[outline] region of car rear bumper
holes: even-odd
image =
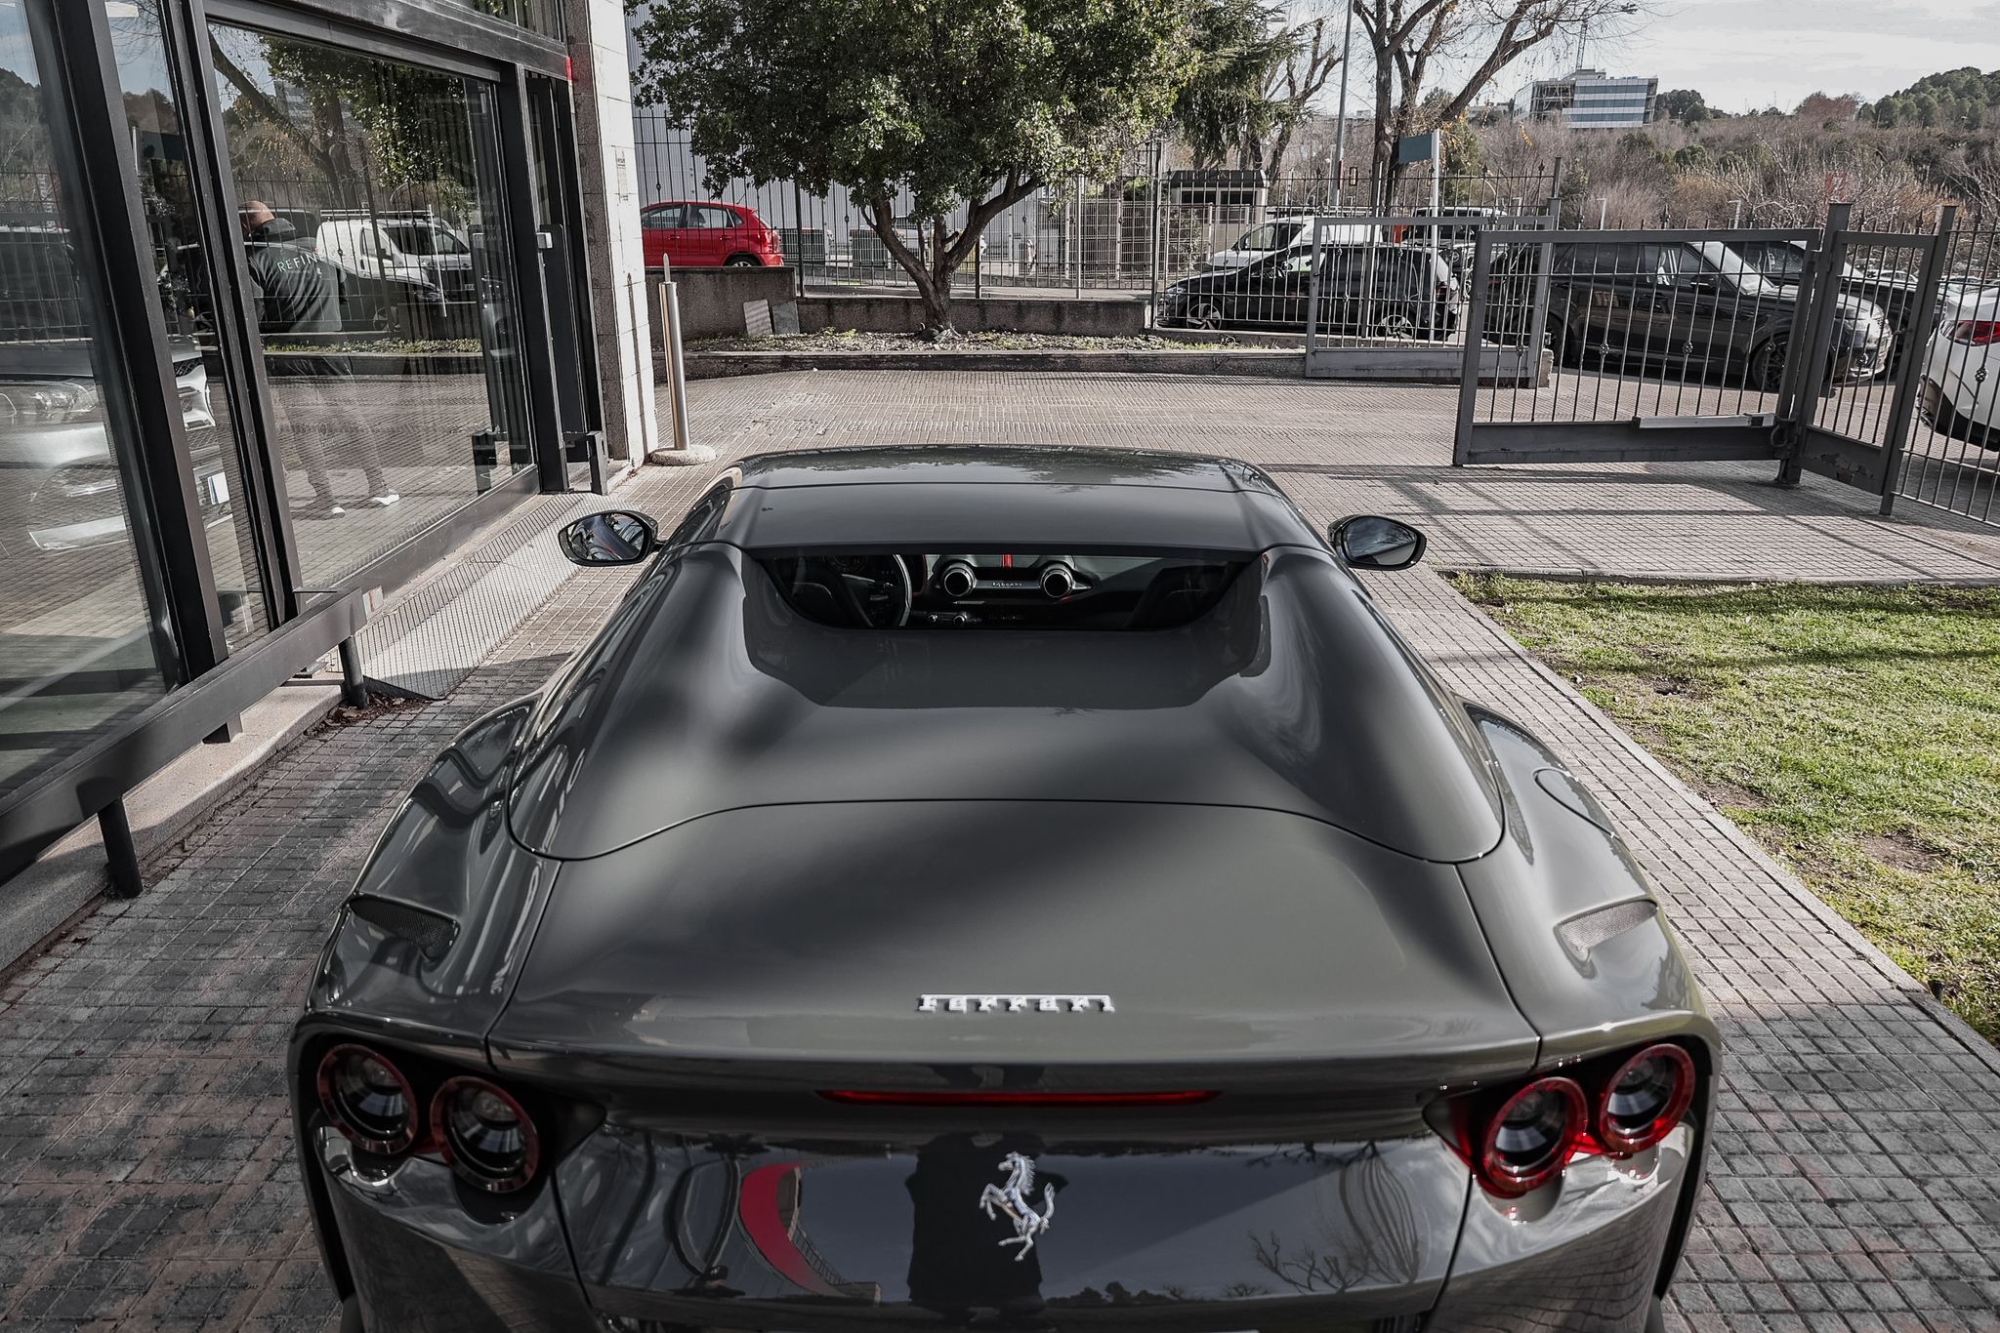
[[[1962,344],[1939,336],[1932,339],[1926,359],[1919,406],[1924,420],[1941,430],[1963,435],[1978,434],[1982,439],[2000,436],[2000,355],[1994,347]]]
[[[1508,1205],[1473,1188],[1464,1165],[1434,1135],[1353,1143],[1234,1145],[1043,1145],[1021,1135],[941,1135],[919,1145],[762,1144],[739,1137],[709,1141],[607,1123],[591,1134],[521,1199],[476,1195],[432,1160],[361,1164],[331,1131],[315,1129],[314,1154],[338,1235],[328,1242],[350,1271],[367,1328],[555,1329],[721,1328],[796,1333],[904,1327],[1284,1333],[1519,1328],[1637,1333],[1644,1327],[1691,1173],[1692,1129],[1628,1163],[1581,1158],[1559,1183]],[[1001,1159],[1020,1149],[1038,1169],[1023,1197],[1053,1214],[1025,1248],[1003,1205],[988,1218],[983,1203],[1010,1183]]]

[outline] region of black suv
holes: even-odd
[[[1322,278],[1318,327],[1324,333],[1390,337],[1441,338],[1455,326],[1459,285],[1446,262],[1428,248],[1388,244],[1322,246]],[[1312,252],[1309,242],[1242,268],[1210,271],[1173,283],[1162,291],[1158,323],[1168,327],[1304,329],[1312,284]]]
[[[1720,242],[1560,240],[1551,244],[1546,339],[1566,365],[1639,365],[1739,376],[1752,387],[1774,392],[1779,386],[1797,312],[1797,291],[1763,277],[1754,265]],[[1889,362],[1893,341],[1887,316],[1872,302],[1842,294],[1835,322],[1829,373],[1834,380],[1867,379],[1881,373]],[[1524,244],[1497,263],[1489,289],[1488,326],[1505,341],[1529,336],[1535,278],[1544,247]]]

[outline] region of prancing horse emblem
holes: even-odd
[[[1002,1246],[1017,1245],[1021,1247],[1015,1258],[1018,1263],[1033,1249],[1037,1236],[1050,1228],[1054,1212],[1055,1187],[1053,1182],[1044,1182],[1039,1212],[1029,1199],[1035,1180],[1035,1167],[1031,1159],[1018,1152],[1008,1152],[998,1165],[1010,1174],[1004,1185],[986,1184],[979,1203],[989,1220],[997,1217],[996,1208],[1011,1218],[1016,1235],[998,1242]]]

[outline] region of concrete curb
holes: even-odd
[[[1671,572],[1626,572],[1570,568],[1550,569],[1501,565],[1437,566],[1439,575],[1493,576],[1566,583],[1629,583],[1648,586],[1690,585],[1775,587],[1798,584],[1818,587],[1886,589],[1931,587],[1948,588],[1986,588],[2000,586],[2000,572],[1992,576],[1849,578],[1777,578],[1747,574],[1694,574]]]
[[[1603,735],[1670,788],[1693,812],[1751,859],[1782,892],[1827,928],[1830,933],[1945,1030],[1978,1061],[2000,1077],[2000,1052],[1972,1027],[1933,998],[1925,988],[1774,859],[1750,837],[1668,769],[1569,682],[1523,647],[1499,624],[1468,600],[1483,626],[1505,650],[1571,701]],[[1451,595],[1463,599],[1463,595],[1446,585]]]
[[[1223,350],[1160,350],[1044,351],[975,350],[896,352],[690,352],[684,367],[688,380],[812,370],[993,371],[1105,374],[1139,373],[1303,379],[1303,351],[1255,349]]]

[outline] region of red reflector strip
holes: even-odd
[[[1220,1095],[1212,1089],[1156,1092],[1055,1092],[1024,1090],[924,1091],[822,1090],[818,1095],[836,1103],[855,1105],[893,1105],[938,1107],[1017,1106],[1086,1107],[1129,1107],[1200,1104]]]

